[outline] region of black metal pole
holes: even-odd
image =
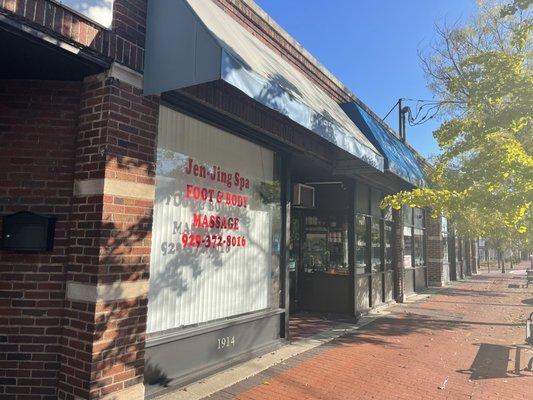
[[[401,97],[398,101],[398,106],[399,124],[399,137],[402,141],[404,140],[404,136],[402,118],[402,101]]]

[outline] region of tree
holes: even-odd
[[[529,251],[532,247],[533,161],[533,53],[531,33],[533,25],[530,9],[533,0],[516,0],[513,4],[480,3],[478,15],[466,25],[437,28],[438,38],[428,53],[421,54],[422,64],[428,78],[430,87],[442,106],[442,115],[446,121],[433,133],[441,150],[428,174],[429,187],[405,191],[385,198],[383,205],[398,209],[405,204],[414,207],[430,207],[435,215],[444,215],[450,219],[460,235],[472,238],[481,237],[490,238],[500,251],[514,241],[520,241]]]

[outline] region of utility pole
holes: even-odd
[[[405,141],[405,138],[403,130],[403,126],[402,107],[402,99],[401,97],[398,101],[398,105],[399,125],[399,137],[401,141]]]
[[[406,141],[406,115],[409,111],[410,113],[410,108],[408,106],[402,107],[402,99],[401,97],[398,101],[399,123],[399,136],[401,141],[405,143]]]

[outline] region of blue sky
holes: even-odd
[[[110,26],[112,17],[112,8],[113,0],[58,0],[68,6],[88,16],[94,20],[105,26]]]
[[[426,81],[417,56],[417,50],[429,44],[435,36],[434,25],[445,20],[451,23],[459,20],[466,21],[477,9],[475,0],[308,0],[255,0],[259,5],[361,99],[382,118],[399,98],[432,99],[432,94],[426,87]],[[440,125],[438,120],[415,127],[407,126],[407,139],[418,151],[426,156],[438,153],[438,147],[431,133]],[[393,129],[398,129],[397,114],[393,112],[386,120]]]

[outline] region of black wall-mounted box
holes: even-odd
[[[32,252],[49,251],[53,250],[53,245],[55,229],[56,217],[46,216],[37,214],[30,212],[25,211],[3,216],[2,225],[2,235],[1,248],[5,250],[27,252]]]

